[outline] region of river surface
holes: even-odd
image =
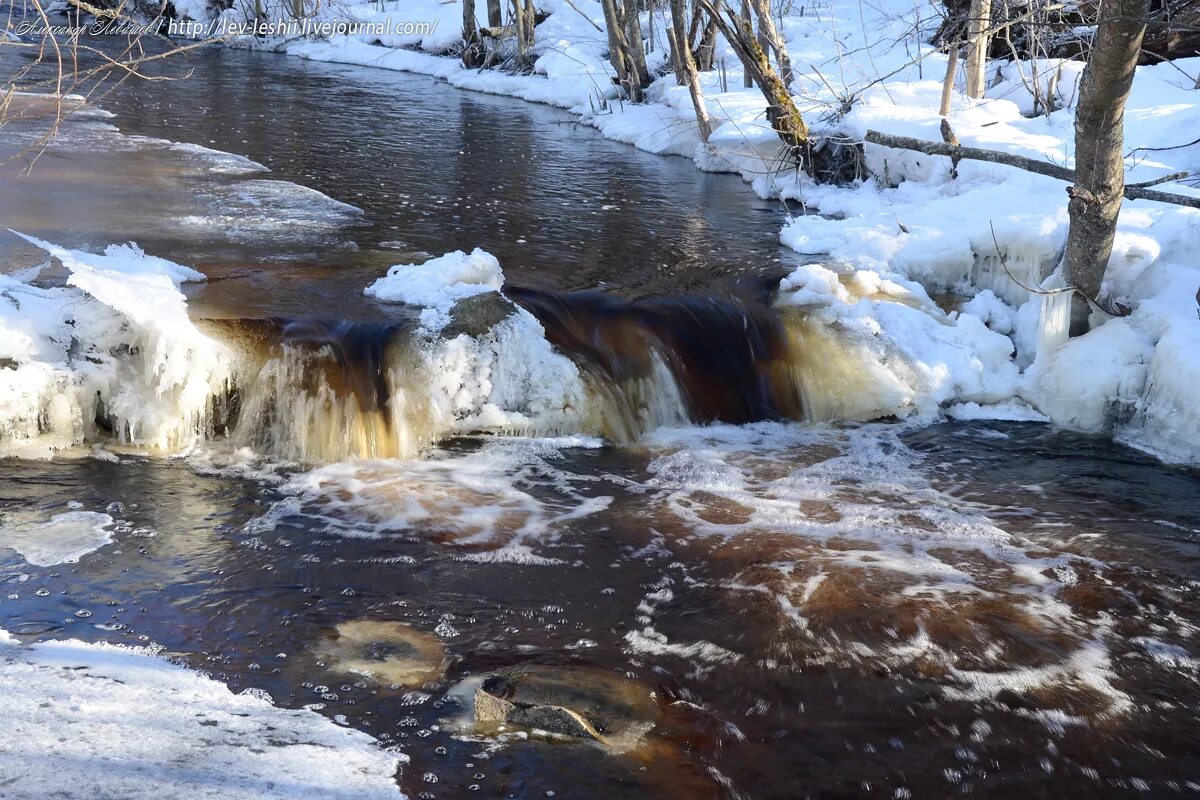
[[[624,366],[618,332],[633,326],[670,345],[691,422],[618,436],[448,436],[415,458],[355,459],[315,466],[250,455],[235,463],[215,444],[171,459],[113,448],[98,459],[73,450],[53,460],[0,459],[0,512],[7,524],[33,524],[80,511],[111,515],[113,542],[73,562],[42,568],[0,548],[0,627],[24,636],[162,644],[166,654],[240,689],[258,688],[286,707],[307,706],[398,746],[410,757],[396,778],[408,796],[426,798],[1160,797],[1200,793],[1200,477],[1109,442],[1026,422],[828,424],[787,420],[793,403],[770,380],[748,389],[774,345],[763,286],[798,259],[777,244],[787,209],[757,199],[740,180],[609,142],[554,109],[455,90],[428,78],[214,49],[167,68],[187,80],[123,85],[99,101],[116,118],[72,123],[23,178],[11,164],[0,171],[0,223],[68,246],[91,249],[124,240],[206,272],[210,283],[187,291],[194,318],[389,321],[398,313],[361,295],[389,265],[479,246],[499,256],[513,296],[542,319],[552,340],[611,380]],[[637,741],[608,748],[511,731],[498,737],[463,724],[463,683],[490,673],[551,668],[585,692],[616,684],[642,700]],[[341,626],[363,620],[398,622],[446,652],[437,676],[413,686],[347,669],[331,647]],[[7,234],[0,245],[5,271],[39,262],[39,253]],[[18,123],[0,131],[0,146],[11,154],[30,140]],[[612,351],[588,353],[574,325],[603,333]],[[242,160],[169,144],[173,141],[238,154],[270,168],[264,174]],[[383,638],[371,658],[387,661]]]

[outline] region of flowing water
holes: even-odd
[[[28,637],[160,643],[173,658],[290,707],[307,706],[401,747],[410,759],[397,778],[410,797],[712,798],[1187,795],[1199,792],[1200,477],[1113,444],[1031,423],[828,423],[869,415],[871,383],[823,329],[772,307],[773,282],[793,262],[775,238],[787,210],[755,199],[739,181],[607,142],[555,110],[455,90],[425,78],[216,49],[189,59],[190,79],[120,87],[101,102],[116,118],[75,120],[23,178],[13,164],[0,170],[0,222],[63,245],[93,250],[124,239],[206,272],[210,282],[188,290],[190,314],[205,333],[235,352],[233,376],[199,423],[206,440],[171,455],[120,445],[129,432],[112,409],[95,409],[83,442],[50,460],[0,459],[0,514],[13,549],[0,549],[0,627]],[[529,670],[613,702],[607,747],[465,725],[464,699],[482,675]],[[500,257],[512,305],[485,302],[430,341],[413,314],[368,300],[361,290],[391,265],[477,245]],[[443,373],[535,357],[525,320],[535,318],[578,386],[558,386],[572,412],[491,419],[475,399],[439,395]],[[79,561],[41,566],[54,540],[99,538]],[[43,259],[20,239],[2,240],[5,271]],[[31,121],[0,129],[0,146],[13,153],[34,136]],[[393,656],[412,651],[419,666],[401,666]]]

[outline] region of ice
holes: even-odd
[[[222,798],[383,800],[402,796],[393,778],[402,757],[383,750],[366,734],[334,724],[313,711],[276,708],[259,692],[234,693],[217,681],[167,661],[148,649],[65,640],[24,647],[6,632],[0,631],[0,711],[5,721],[0,750],[0,774],[4,775],[3,797],[17,800],[52,797],[121,798],[125,800],[173,797]]]
[[[415,349],[420,360],[418,385],[412,388],[428,400],[434,428],[443,432],[483,430],[550,435],[586,432],[593,405],[577,366],[551,346],[539,321],[530,313],[498,295],[497,304],[508,316],[484,330],[445,336],[440,333],[451,322],[451,310],[462,300],[502,289],[504,277],[496,257],[477,248],[470,254],[456,251],[418,265],[398,265],[366,289],[366,294],[388,302],[402,302],[422,308]]]
[[[79,561],[83,556],[108,544],[113,541],[111,528],[116,521],[108,514],[84,511],[73,511],[54,515],[47,519],[27,519],[20,516],[9,515],[0,527],[0,547],[7,547],[19,553],[28,563],[39,566],[48,566]]]
[[[185,281],[204,280],[197,271],[144,253],[134,245],[113,245],[100,255],[70,250],[27,236],[22,237],[57,258],[70,273],[66,288],[44,289],[0,275],[0,356],[8,365],[0,374],[0,443],[42,441],[49,449],[80,443],[91,437],[98,418],[104,420],[120,441],[166,451],[187,448],[202,439],[212,420],[214,398],[226,388],[233,369],[225,346],[200,333],[188,318],[185,299],[178,287]]]

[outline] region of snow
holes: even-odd
[[[403,303],[423,307],[421,318],[423,327],[436,333],[450,323],[450,310],[457,301],[477,294],[499,290],[504,282],[498,259],[477,247],[470,255],[456,251],[420,264],[402,264],[391,267],[386,276],[366,287],[365,294],[385,302]]]
[[[262,692],[235,693],[213,679],[169,662],[148,649],[66,640],[24,646],[0,629],[0,712],[6,722],[0,737],[0,774],[4,775],[3,797],[15,800],[55,797],[133,800],[170,797],[219,798],[383,800],[402,797],[393,777],[402,757],[382,750],[369,735],[339,726],[312,711],[275,708]]]

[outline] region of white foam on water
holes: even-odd
[[[1085,578],[1103,580],[1105,564],[1083,556],[1053,550],[1001,529],[979,508],[937,490],[923,470],[920,456],[899,441],[897,426],[870,425],[844,429],[769,424],[662,430],[648,436],[655,528],[688,539],[712,537],[716,557],[726,552],[744,567],[719,585],[723,591],[764,596],[777,607],[782,624],[800,636],[792,642],[800,664],[883,665],[890,669],[928,670],[935,663],[950,699],[983,700],[1003,690],[1036,691],[1056,687],[1103,697],[1103,714],[1129,710],[1129,699],[1116,688],[1108,648],[1112,635],[1106,622],[1088,613],[1077,614],[1060,593]],[[628,644],[645,650],[657,639],[636,636]]]
[[[298,516],[345,537],[420,536],[456,548],[464,559],[491,563],[558,564],[558,560],[537,553],[536,546],[554,541],[560,524],[594,514],[610,506],[610,496],[584,496],[577,484],[585,480],[555,466],[564,448],[595,448],[599,442],[579,436],[556,439],[494,438],[466,455],[436,451],[424,459],[356,461],[326,465],[294,477],[280,489],[288,495],[247,526],[255,534],[271,529],[288,516]]]
[[[3,797],[15,800],[56,797],[144,800],[181,797],[215,800],[237,797],[265,800],[402,800],[393,776],[404,756],[384,750],[367,734],[337,725],[312,711],[276,708],[262,692],[233,693],[221,683],[158,657],[153,650],[67,640],[22,647],[8,634],[0,630],[0,713],[5,721],[0,733],[0,774],[4,775]]]
[[[84,511],[71,511],[54,515],[47,519],[8,518],[0,528],[0,547],[7,547],[19,553],[28,563],[39,566],[48,566],[79,561],[85,555],[113,542],[113,533],[110,529],[116,522],[109,514]]]

